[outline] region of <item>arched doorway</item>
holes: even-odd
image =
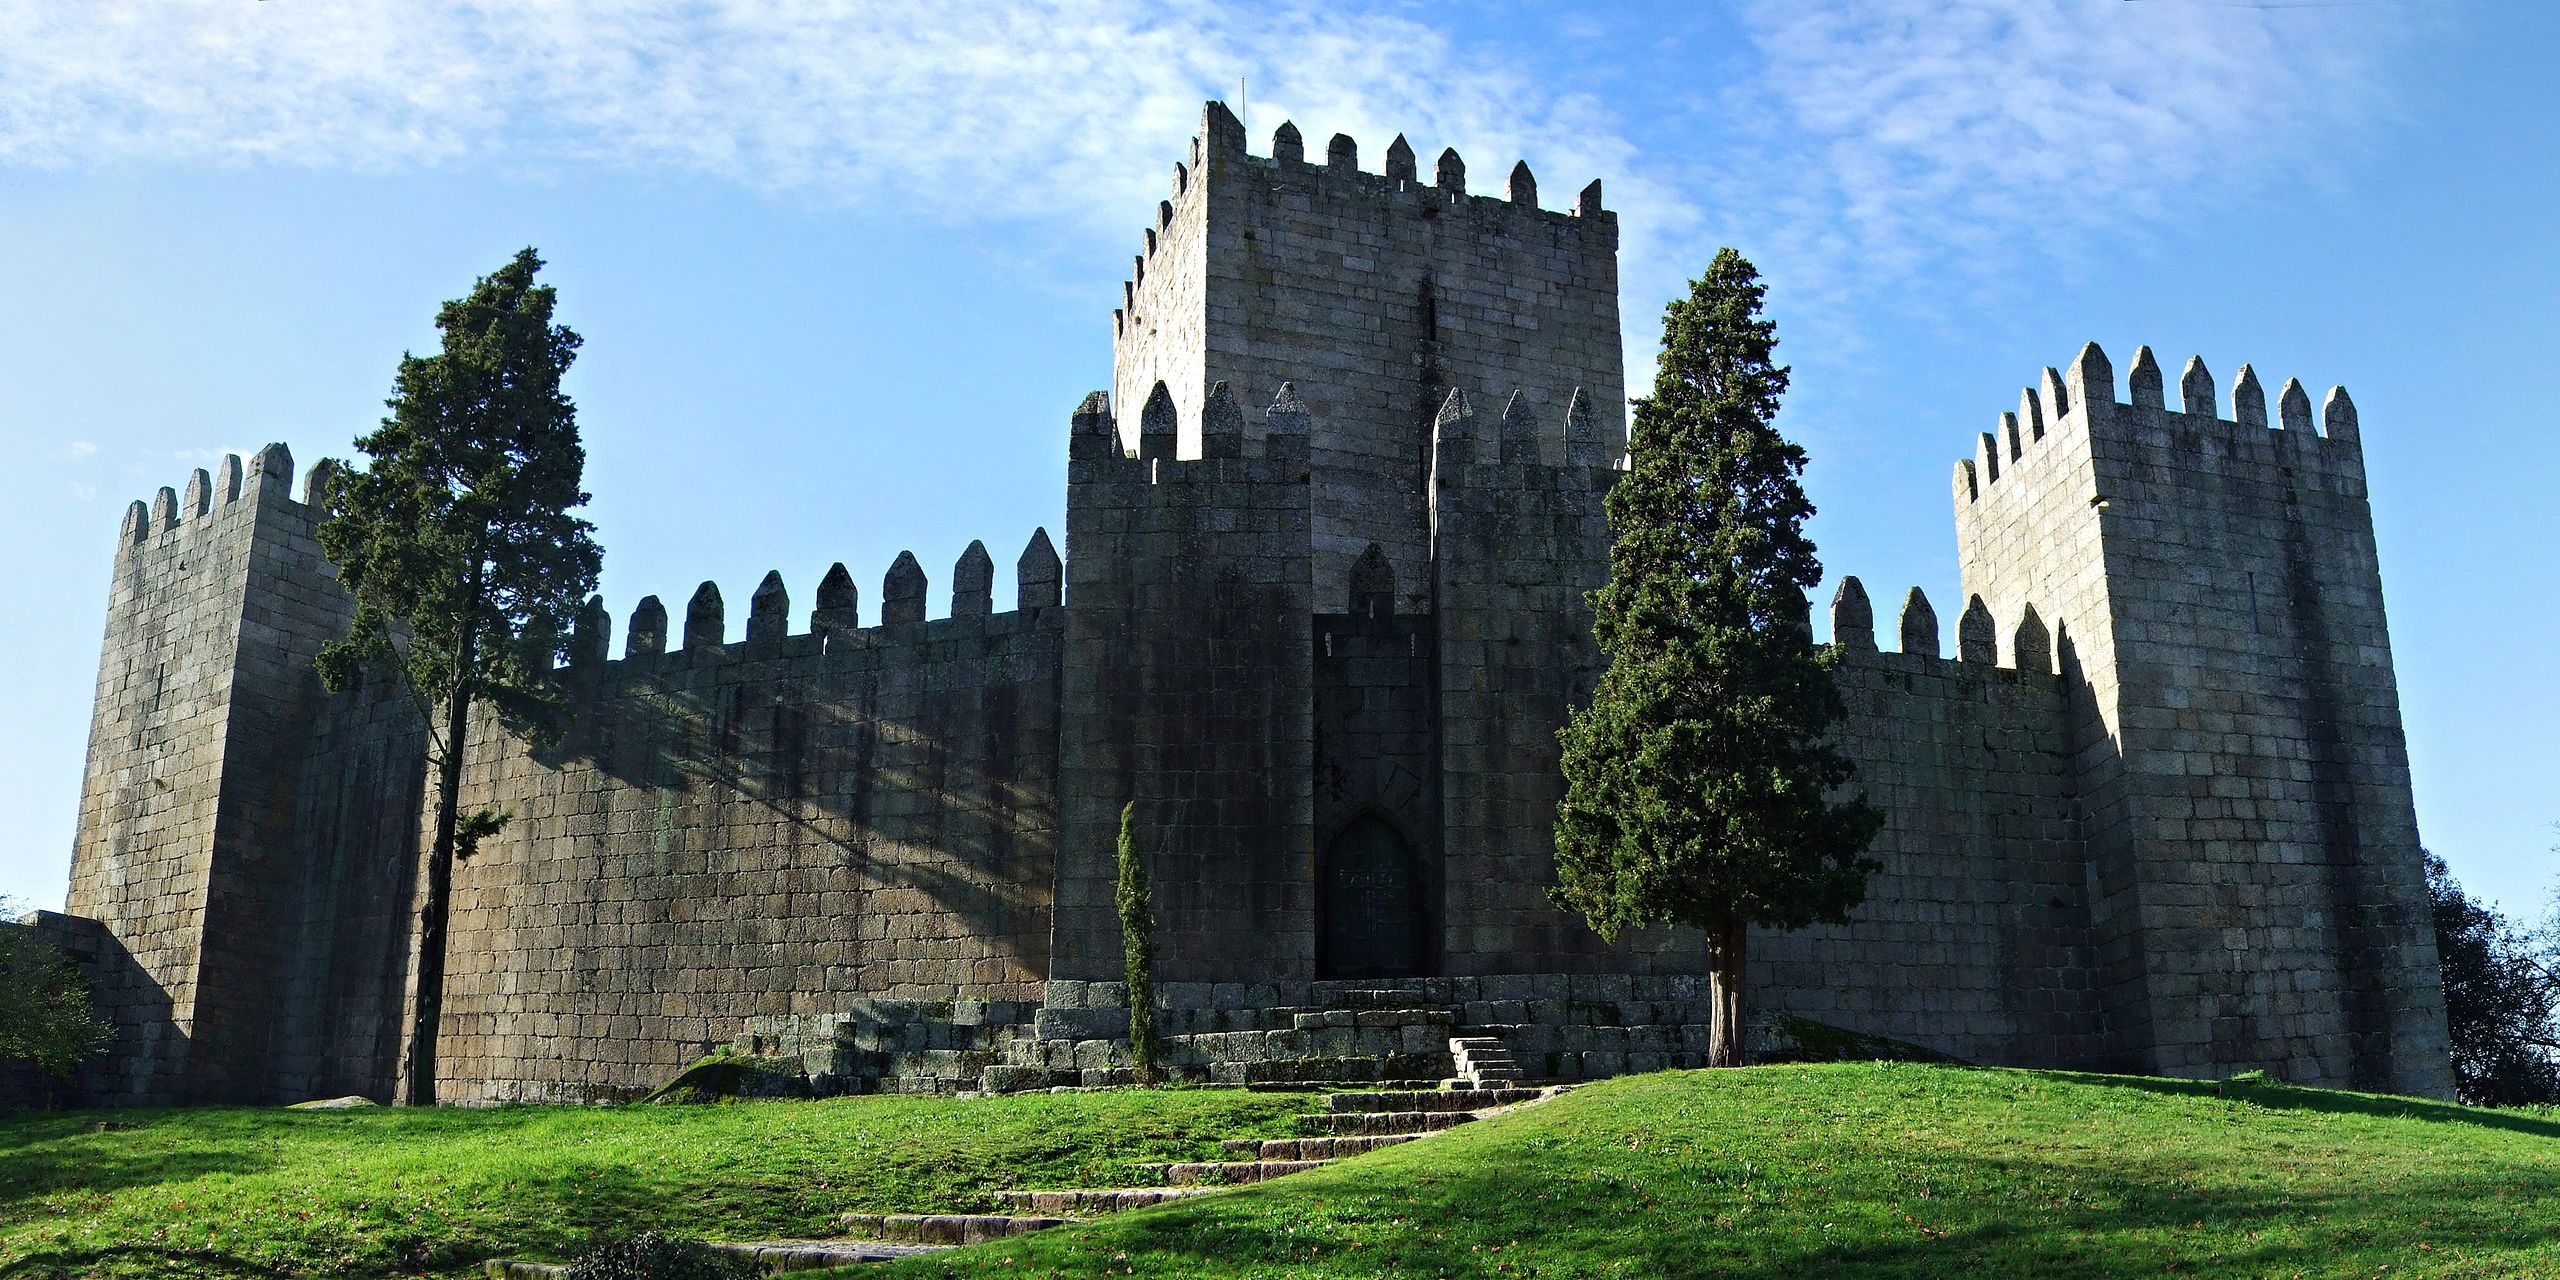
[[[1421,929],[1418,874],[1411,848],[1389,823],[1374,815],[1364,815],[1352,821],[1330,844],[1324,862],[1321,895],[1322,930],[1318,963],[1323,976],[1341,978],[1410,976],[1417,972]]]

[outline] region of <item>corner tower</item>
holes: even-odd
[[[271,1077],[267,1061],[286,949],[295,931],[293,785],[322,695],[313,657],[347,622],[347,605],[313,536],[329,463],[315,465],[301,502],[292,496],[293,462],[284,445],[274,443],[248,463],[226,457],[217,475],[197,470],[182,493],[163,487],[152,504],[132,503],[118,544],[66,911],[98,922],[115,942],[98,975],[98,1002],[119,1036],[112,1067],[94,1086],[95,1103],[261,1101]]]
[[[2297,1082],[2443,1096],[2450,1092],[2446,1029],[2355,411],[2342,388],[2330,391],[2319,419],[2299,382],[2285,384],[2273,423],[2256,373],[2243,365],[2222,418],[2211,376],[2199,360],[2185,366],[2178,410],[2166,406],[2163,373],[2147,347],[2137,353],[2122,403],[2108,358],[2092,343],[2063,371],[2050,370],[1955,469],[1954,503],[1964,587],[2005,636],[2032,610],[2050,624],[2072,706],[2072,768],[2092,839],[2092,914],[2113,1039],[2126,1066],[2180,1076],[2265,1067]]]
[[[1157,206],[1114,315],[1114,402],[1127,418],[1163,382],[1182,431],[1169,456],[1201,457],[1199,424],[1209,389],[1222,380],[1250,399],[1292,382],[1317,425],[1310,446],[1314,601],[1318,612],[1347,613],[1351,571],[1374,541],[1401,590],[1397,613],[1430,613],[1428,490],[1434,418],[1454,388],[1487,397],[1522,392],[1541,418],[1560,422],[1580,387],[1605,439],[1623,451],[1625,408],[1614,214],[1602,209],[1600,183],[1588,184],[1565,212],[1541,208],[1534,175],[1516,164],[1496,196],[1470,195],[1465,164],[1454,150],[1442,151],[1427,182],[1401,135],[1385,151],[1382,172],[1363,171],[1355,141],[1337,134],[1313,162],[1294,124],[1278,126],[1269,158],[1249,155],[1244,128],[1222,103],[1209,102],[1187,160],[1174,166],[1170,196]]]

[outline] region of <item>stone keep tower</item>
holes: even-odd
[[[319,646],[345,629],[346,608],[314,539],[313,492],[326,483],[325,464],[315,468],[302,502],[291,497],[293,462],[283,445],[269,445],[246,466],[229,456],[215,476],[197,469],[182,495],[163,487],[152,504],[134,503],[120,533],[66,911],[95,921],[118,941],[115,964],[93,975],[120,1037],[108,1097],[205,1101],[252,1097],[263,1082],[294,907],[293,781],[322,693],[312,664]]]
[[[2064,374],[2051,370],[1955,470],[1954,503],[1964,584],[1974,598],[1959,632],[1979,646],[2039,615],[2052,628],[2071,709],[2071,769],[2086,817],[2097,962],[2119,1038],[2141,1070],[2181,1076],[2278,1063],[2289,1078],[2431,1095],[2447,1091],[2443,1011],[2355,411],[2342,389],[2330,391],[2319,422],[2300,383],[2287,381],[2273,425],[2255,371],[2240,368],[2227,419],[2218,416],[2212,377],[2198,360],[2183,370],[2180,409],[2166,407],[2162,371],[2147,347],[2137,353],[2122,404],[2107,357],[2090,344]]]
[[[1600,504],[1625,444],[1614,221],[1593,181],[1568,212],[1543,210],[1526,164],[1515,166],[1501,198],[1468,195],[1463,160],[1444,151],[1428,184],[1401,136],[1371,174],[1343,135],[1313,164],[1294,125],[1279,126],[1268,158],[1249,155],[1240,122],[1214,101],[1144,239],[1115,314],[1114,395],[1092,397],[1076,417],[1070,464],[1069,605],[1054,966],[1062,979],[1111,977],[1119,965],[1109,854],[1122,802],[1169,846],[1153,850],[1171,979],[1215,981],[1583,969],[1608,953],[1547,902],[1555,727],[1597,674],[1580,595],[1605,575],[1607,539]]]
[[[1582,389],[1622,448],[1624,401],[1614,214],[1602,209],[1598,180],[1582,190],[1569,214],[1540,209],[1535,180],[1524,163],[1514,166],[1501,198],[1470,197],[1464,160],[1444,150],[1427,184],[1401,135],[1385,151],[1383,173],[1362,172],[1354,140],[1336,134],[1320,163],[1308,161],[1296,127],[1280,125],[1268,159],[1248,155],[1243,127],[1222,103],[1208,103],[1188,163],[1175,165],[1173,196],[1159,204],[1114,317],[1114,402],[1126,420],[1161,381],[1180,434],[1173,457],[1200,457],[1199,416],[1210,387],[1223,380],[1254,404],[1291,381],[1314,420],[1310,450],[1315,608],[1344,612],[1351,568],[1374,541],[1399,587],[1399,612],[1429,612],[1428,504],[1414,501],[1428,479],[1434,420],[1452,389],[1482,398],[1520,392],[1540,422],[1561,422],[1574,389]]]

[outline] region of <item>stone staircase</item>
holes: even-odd
[[[1414,1089],[1331,1093],[1324,1097],[1324,1110],[1297,1117],[1302,1137],[1226,1140],[1220,1146],[1229,1160],[1145,1166],[1144,1171],[1165,1185],[1147,1188],[1002,1192],[1005,1203],[1036,1212],[1098,1216],[1233,1186],[1268,1181],[1395,1145],[1420,1140],[1490,1114],[1544,1101],[1569,1089],[1570,1085],[1545,1088],[1501,1087],[1461,1090]]]
[[[1225,1160],[1140,1166],[1140,1172],[1160,1184],[1150,1187],[1011,1191],[997,1193],[999,1202],[1022,1212],[1014,1215],[846,1214],[836,1220],[846,1239],[713,1244],[721,1252],[755,1259],[770,1274],[885,1260],[940,1249],[998,1240],[1306,1171],[1387,1147],[1424,1139],[1496,1112],[1539,1103],[1572,1087],[1530,1088],[1487,1084],[1463,1089],[1413,1089],[1340,1092],[1325,1095],[1322,1110],[1297,1117],[1301,1137],[1226,1140],[1221,1144]],[[558,1280],[567,1273],[566,1265],[495,1258],[483,1265],[488,1280]]]
[[[1506,1088],[1520,1085],[1526,1078],[1501,1038],[1493,1035],[1454,1036],[1448,1043],[1456,1074],[1447,1082],[1450,1089],[1475,1091]]]
[[[1412,1084],[1502,1087],[1531,1079],[1567,1082],[1703,1064],[1710,1038],[1710,1002],[1701,977],[1526,974],[1473,977],[1300,981],[1277,983],[1181,982],[1158,984],[1156,1019],[1170,1081],[1247,1087],[1345,1084],[1383,1089]],[[1128,1058],[1126,988],[1117,982],[1055,980],[1007,999],[924,1001],[853,999],[833,1013],[750,1017],[732,1049],[754,1065],[752,1095],[801,1096],[882,1092],[940,1094],[1124,1086],[1135,1082]],[[1781,1046],[1755,1026],[1754,1050],[1782,1057]]]

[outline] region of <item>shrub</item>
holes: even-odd
[[[570,1263],[567,1280],[762,1280],[763,1268],[751,1258],[721,1252],[701,1243],[651,1232],[644,1232],[608,1240]]]

